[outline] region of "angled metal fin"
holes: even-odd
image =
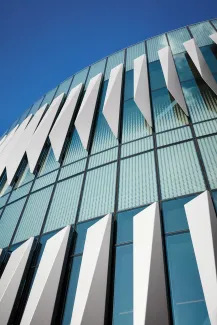
[[[213,43],[214,41],[217,45],[217,33],[215,33],[208,36],[213,40]]]

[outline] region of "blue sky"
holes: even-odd
[[[0,107],[1,111],[0,130],[0,135],[14,122],[17,117],[42,95],[54,87],[59,83],[74,73],[105,56],[139,41],[176,28],[200,21],[217,17],[217,2],[213,0],[190,0],[186,1],[164,0],[133,0],[85,1],[61,0],[57,1],[53,0],[24,0],[14,1],[0,0]]]

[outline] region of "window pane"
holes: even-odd
[[[83,252],[85,242],[86,238],[86,234],[89,227],[90,227],[94,224],[99,221],[99,217],[98,219],[91,220],[86,222],[78,223],[77,227],[76,228],[77,237],[76,238],[76,244],[74,254],[78,254]]]
[[[192,135],[190,127],[182,127],[184,128],[179,128],[175,130],[169,131],[162,133],[156,135],[157,142],[157,146],[162,146],[186,140],[192,138]]]
[[[149,203],[157,201],[157,194],[156,177],[154,155],[153,151],[147,153],[132,157],[121,161],[120,174],[119,196],[119,200],[118,209],[121,210],[127,209],[133,207],[140,206]]]
[[[43,102],[43,97],[41,98],[34,103],[29,113],[30,114],[35,114],[37,111],[41,106],[42,100]]]
[[[95,155],[91,156],[89,161],[88,168],[91,168],[96,167],[101,165],[112,161],[117,160],[118,151],[118,147],[115,147],[115,148],[108,150],[102,152],[98,154],[93,154]]]
[[[174,55],[174,59],[178,75],[181,82],[184,81],[190,80],[194,79],[194,76],[186,58],[186,54],[185,53],[181,53],[183,54]]]
[[[217,71],[217,59],[214,54],[210,46],[206,46],[206,47],[201,48],[201,51],[209,67],[212,72],[212,73],[216,73]]]
[[[55,182],[58,172],[58,170],[55,171],[50,173],[49,173],[36,179],[36,180],[33,187],[32,191],[35,191],[51,184]]]
[[[213,43],[210,37],[208,36],[214,33],[216,32],[209,22],[203,22],[192,26],[189,26],[190,30],[198,45],[199,46],[204,46]]]
[[[104,59],[96,63],[91,66],[88,74],[87,80],[85,84],[85,89],[86,89],[89,83],[90,79],[94,77],[98,74],[100,73],[104,73],[105,66],[106,62],[106,59]]]
[[[56,161],[53,150],[51,147],[47,150],[44,150],[43,155],[41,158],[41,166],[40,170],[38,174],[40,176],[45,174],[55,169],[59,168],[60,165],[59,162]]]
[[[127,143],[122,145],[121,150],[121,156],[122,158],[125,157],[138,153],[146,151],[153,149],[153,137],[151,136],[142,139]]]
[[[166,87],[166,85],[162,69],[161,65],[159,60],[154,62],[153,62],[148,65],[149,66],[149,70],[150,84],[151,90],[154,90]]]
[[[86,157],[87,156],[87,152],[84,148],[81,142],[80,138],[76,129],[74,129],[71,139],[66,150],[65,158],[64,159],[63,165],[65,165],[78,160]]]
[[[28,194],[32,185],[32,182],[29,183],[18,188],[13,190],[13,191],[9,200],[9,202],[12,202]]]
[[[169,41],[172,52],[174,54],[180,53],[185,51],[185,49],[183,43],[191,39],[191,37],[186,27],[181,29],[177,30],[171,32],[167,34],[168,36]]]
[[[113,163],[103,167],[92,170],[87,173],[84,191],[81,207],[79,218],[79,221],[87,220],[95,217],[104,215],[108,213],[112,213],[114,210],[115,190],[116,180],[116,173],[117,163]]]
[[[128,100],[129,99],[134,98],[134,70],[131,70],[125,73],[124,95],[124,101]]]
[[[116,248],[116,262],[115,271],[114,292],[113,317],[113,325],[133,325],[133,245],[127,245],[125,246],[121,246]]]
[[[57,91],[55,95],[55,98],[59,96],[59,95],[63,93],[67,94],[69,89],[69,87],[71,83],[73,77],[70,77],[70,78],[66,80],[62,83],[59,86]]]
[[[197,137],[212,134],[217,132],[217,119],[215,119],[213,120],[196,124],[194,124],[194,127],[195,133]]]
[[[166,240],[168,264],[169,270],[170,289],[172,294],[172,306],[175,325],[200,325],[209,324],[206,306],[200,280],[195,257],[192,244],[190,237],[190,234],[180,234],[182,235],[168,236]]]
[[[45,96],[42,103],[41,104],[42,107],[44,104],[50,104],[52,101],[54,97],[55,93],[57,89],[57,86],[56,88],[48,92]]]
[[[147,40],[147,46],[148,58],[149,62],[153,62],[154,61],[159,60],[158,51],[159,50],[167,46],[168,46],[167,40],[165,34],[162,34],[162,35],[155,37],[151,39]]]
[[[118,65],[122,63],[124,63],[124,61],[125,51],[123,50],[124,51],[120,51],[108,57],[108,58],[105,74],[105,80],[107,80],[109,79],[111,70]]]
[[[126,71],[132,70],[134,67],[134,59],[135,59],[140,56],[144,54],[145,52],[145,47],[144,42],[142,42],[140,43],[135,45],[128,48],[127,47],[126,64]]]
[[[212,22],[216,29],[217,29],[217,18],[216,20],[212,20]]]
[[[80,160],[76,162],[66,166],[62,168],[58,179],[59,180],[75,175],[84,171],[85,169],[87,158]]]
[[[205,190],[205,186],[196,152],[193,142],[191,141],[188,142],[164,148],[158,150],[158,154],[160,177],[161,183],[162,199],[166,199],[193,193]]]
[[[88,70],[89,72],[89,68],[90,67],[86,68],[77,73],[74,77],[72,83],[70,87],[70,90],[75,87],[81,83],[83,83],[84,85],[87,76]]]

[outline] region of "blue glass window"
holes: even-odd
[[[90,79],[91,79],[97,75],[97,74],[102,73],[104,72],[106,61],[106,59],[104,59],[96,63],[91,66],[88,74],[87,80],[85,84],[85,89],[86,89],[89,83]]]
[[[167,34],[168,36],[168,37],[172,52],[174,54],[180,53],[185,51],[185,49],[183,43],[191,39],[191,37],[187,29],[188,28],[183,28],[171,32]]]
[[[155,61],[159,59],[158,52],[161,49],[169,45],[168,44],[166,37],[166,36],[167,35],[163,34],[156,37],[152,38],[146,41],[147,45],[148,58],[149,62],[151,62]]]
[[[178,235],[168,236],[166,240],[167,254],[169,273],[170,287],[172,299],[172,305],[174,321],[174,325],[199,325],[210,324],[208,317],[206,306],[196,261],[190,236],[191,235],[187,233]]]
[[[81,142],[80,138],[76,129],[74,129],[73,133],[70,140],[66,150],[66,152],[64,160],[63,165],[65,165],[78,160],[86,157],[87,156],[87,152],[84,148]]]
[[[52,101],[56,92],[57,88],[56,86],[56,88],[48,92],[45,96],[41,104],[42,107],[44,104],[50,104]]]
[[[125,101],[134,97],[134,70],[131,70],[125,73],[125,77],[124,94],[124,101]]]
[[[145,46],[144,42],[142,42],[135,45],[128,48],[127,47],[126,64],[126,71],[132,70],[134,67],[134,60],[138,57],[139,57],[145,53]]]
[[[72,77],[70,77],[70,78],[66,80],[60,84],[57,91],[55,95],[55,98],[59,96],[59,95],[63,93],[67,94],[72,80]]]
[[[198,45],[199,46],[201,47],[202,46],[208,45],[213,43],[210,37],[208,36],[215,33],[215,30],[211,24],[207,21],[205,22],[204,22],[190,26],[189,25],[190,30]]]
[[[77,73],[74,77],[72,83],[70,87],[70,90],[75,87],[79,84],[82,83],[84,84],[87,76],[88,70],[89,72],[89,68],[90,67],[86,68]]]
[[[159,60],[148,64],[149,68],[149,70],[150,84],[151,90],[154,90],[159,89],[165,87],[166,87],[166,85],[162,69],[161,65]]]
[[[117,66],[118,65],[122,63],[124,63],[125,51],[123,50],[124,51],[120,51],[108,57],[106,69],[105,74],[105,80],[109,79],[111,70]]]
[[[216,73],[217,71],[217,60],[210,46],[207,46],[202,48],[201,47],[201,51],[209,67],[212,72],[212,73]]]
[[[113,318],[112,325],[133,325],[133,245],[128,245],[120,246],[116,248],[116,262],[115,271],[114,292]]]
[[[186,58],[185,52],[180,54],[174,55],[174,59],[178,75],[181,82],[184,81],[190,80],[194,79],[194,76]]]
[[[39,171],[38,176],[44,175],[45,174],[55,169],[59,168],[60,165],[59,162],[56,161],[52,147],[50,145],[50,148],[43,151],[43,153],[41,159],[41,167]]]

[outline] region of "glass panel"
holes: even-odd
[[[214,33],[216,32],[209,22],[203,22],[192,26],[189,26],[190,30],[198,45],[199,46],[204,46],[213,43],[210,37],[208,36]]]
[[[159,59],[158,61],[150,63],[148,66],[149,68],[149,72],[150,84],[151,90],[154,90],[166,87],[166,85],[162,69]]]
[[[55,171],[50,173],[45,175],[46,176],[42,176],[38,178],[37,178],[34,184],[32,191],[35,191],[51,184],[55,182],[58,172],[59,171]]]
[[[116,248],[116,262],[115,271],[114,292],[113,318],[113,325],[133,325],[133,245],[127,245],[125,246],[121,246]]]
[[[157,146],[162,146],[178,142],[193,138],[192,137],[192,135],[190,127],[184,127],[182,128],[178,128],[178,129],[162,133],[156,135],[157,142]]]
[[[198,140],[199,145],[204,163],[206,171],[209,181],[211,188],[212,189],[213,189],[217,188],[217,163],[216,165],[217,159],[217,136],[210,136],[212,137],[208,137],[201,139]]]
[[[57,87],[47,93],[44,98],[41,104],[42,107],[44,104],[50,104],[52,101],[54,97],[55,93],[57,89]]]
[[[67,94],[71,83],[73,77],[70,77],[70,78],[66,80],[60,84],[57,91],[55,95],[55,98],[59,96],[59,95],[63,93]]]
[[[76,229],[77,236],[76,239],[76,244],[74,254],[76,254],[83,253],[84,245],[85,245],[86,235],[88,228],[92,226],[94,224],[99,221],[99,218],[92,220],[86,222],[78,223]]]
[[[3,248],[9,245],[12,236],[16,226],[26,200],[26,197],[22,199],[17,201],[7,206],[4,211],[0,220],[0,247]]]
[[[70,276],[69,283],[66,300],[65,305],[64,313],[63,318],[62,325],[69,325],[71,321],[72,312],[73,310],[74,302],[77,286],[80,269],[80,268],[82,257],[80,256],[73,258],[73,262]]]
[[[115,190],[116,180],[116,173],[117,163],[113,163],[103,167],[92,170],[87,173],[82,202],[79,217],[79,221],[87,220],[95,217],[104,215],[108,213],[112,213],[114,210]]]
[[[211,21],[217,30],[217,19]]]
[[[79,72],[75,75],[71,85],[70,90],[75,87],[79,84],[82,83],[84,84],[87,76],[88,70],[89,72],[89,67],[88,67],[83,70]]]
[[[188,118],[179,106],[175,100],[172,101],[169,94],[167,89],[166,88],[162,88],[162,89],[152,92],[152,99],[154,116],[155,122],[155,126],[156,132],[164,131],[173,128],[183,126],[187,124],[188,124]]]
[[[205,190],[205,186],[199,163],[194,145],[192,141],[164,148],[158,150],[158,154],[159,168],[161,184],[162,199],[172,198]]]
[[[35,175],[30,172],[29,166],[25,161],[25,166],[23,170],[20,174],[18,181],[16,183],[16,187],[19,187],[31,181],[33,181],[33,180],[35,176]]]
[[[87,159],[81,159],[83,160],[79,160],[79,161],[66,166],[61,169],[60,175],[58,180],[59,180],[75,175],[84,171],[85,169]]]
[[[121,158],[131,155],[146,151],[153,149],[153,137],[148,137],[128,143],[121,146]]]
[[[170,290],[171,290],[173,314],[175,324],[180,325],[200,325],[209,324],[206,306],[204,298],[194,253],[192,243],[190,238],[190,234],[179,234],[181,235],[168,236],[166,240],[168,264],[169,270]]]
[[[10,203],[28,194],[32,185],[32,182],[29,183],[18,188],[14,190],[13,191],[9,200]]]
[[[107,149],[108,149],[117,145],[118,145],[118,141],[115,137],[110,128],[102,112],[105,98],[108,84],[108,82],[103,83],[103,87],[100,104],[99,109],[98,117],[97,119],[95,131],[93,141],[91,152],[91,154]]]
[[[88,163],[88,168],[91,168],[96,167],[101,165],[112,161],[117,160],[118,151],[118,147],[112,149],[104,151],[104,152],[90,156],[89,165]]]
[[[134,70],[131,70],[125,73],[124,95],[124,101],[128,100],[129,99],[134,98]]]
[[[122,63],[124,63],[124,61],[125,51],[123,50],[124,51],[120,51],[108,57],[108,58],[105,74],[105,79],[103,80],[107,80],[109,79],[111,70],[115,67]]]
[[[140,56],[144,54],[145,54],[145,47],[144,42],[142,42],[135,45],[128,48],[127,47],[126,62],[126,71],[128,71],[134,68],[134,59],[135,59]]]
[[[146,206],[144,206],[144,207],[126,211],[122,212],[117,214],[117,233],[116,244],[125,243],[131,241],[133,241],[133,217],[140,212],[146,208]]]
[[[139,109],[135,103],[133,99],[124,102],[123,113],[123,120],[122,139],[122,143],[126,142],[140,138],[151,134],[152,130],[145,120],[144,117]]]
[[[26,206],[19,226],[14,239],[13,243],[16,243],[22,241],[31,237],[31,236],[35,236],[39,235],[41,228],[50,199],[53,188],[53,186],[51,186],[39,191],[34,193],[30,195],[29,199]]]
[[[184,94],[192,120],[193,123],[198,122],[217,117],[217,98],[211,91],[208,86],[204,84],[200,86],[200,91],[195,81],[193,80],[182,83],[182,86]]]
[[[183,43],[191,39],[191,37],[186,27],[181,29],[177,30],[171,32],[167,34],[172,52],[174,54],[180,53],[185,51],[185,49]]]
[[[1,197],[7,193],[7,192],[11,191],[11,186],[8,186],[7,181],[7,177],[6,172],[5,172],[0,179],[0,197]]]
[[[194,76],[186,58],[186,54],[184,53],[182,53],[174,56],[174,60],[176,67],[179,78],[181,82],[184,81],[190,80],[194,79]]]
[[[194,127],[195,133],[197,137],[206,135],[210,134],[215,133],[217,132],[217,119],[215,119],[213,120],[201,123],[195,124]]]
[[[217,59],[214,54],[211,48],[211,46],[208,46],[201,48],[201,51],[209,67],[212,72],[212,73],[216,73],[217,71]]]
[[[68,179],[57,184],[48,216],[44,232],[52,231],[52,230],[60,228],[67,225],[73,224],[76,216],[77,208],[80,195],[81,187],[83,178],[83,174],[78,176]]]
[[[162,209],[164,225],[164,232],[169,233],[188,229],[188,224],[185,212],[184,205],[190,201],[195,198],[196,195],[192,195],[187,197],[186,197],[167,201],[162,203]]]
[[[70,142],[67,147],[65,156],[64,160],[63,165],[65,165],[78,160],[86,157],[87,155],[87,151],[84,149],[77,131],[78,130],[74,129]]]
[[[59,168],[60,165],[59,162],[56,161],[53,150],[51,147],[47,150],[44,150],[42,154],[43,156],[41,158],[41,166],[40,170],[38,174],[38,176],[40,176],[52,171],[53,170]]]
[[[122,210],[127,209],[133,207],[140,206],[148,203],[157,201],[157,194],[156,175],[155,168],[154,151],[147,153],[132,157],[132,158],[121,160],[120,173],[119,198],[118,210]]]
[[[0,197],[0,208],[1,208],[5,205],[10,194],[10,193],[6,194],[4,196]]]
[[[148,40],[147,41],[147,46],[148,58],[149,62],[151,62],[155,61],[159,59],[158,53],[158,49],[159,50],[167,46],[169,46],[168,45],[165,33],[164,35],[163,33],[162,35],[152,38]]]
[[[41,106],[42,100],[43,102],[43,97],[41,98],[33,104],[33,105],[29,113],[30,114],[35,114],[37,111]]]
[[[96,76],[96,75],[100,73],[104,73],[105,66],[106,62],[106,59],[104,59],[92,65],[90,68],[87,80],[85,84],[85,89],[86,89],[89,83],[90,79],[91,79]]]

